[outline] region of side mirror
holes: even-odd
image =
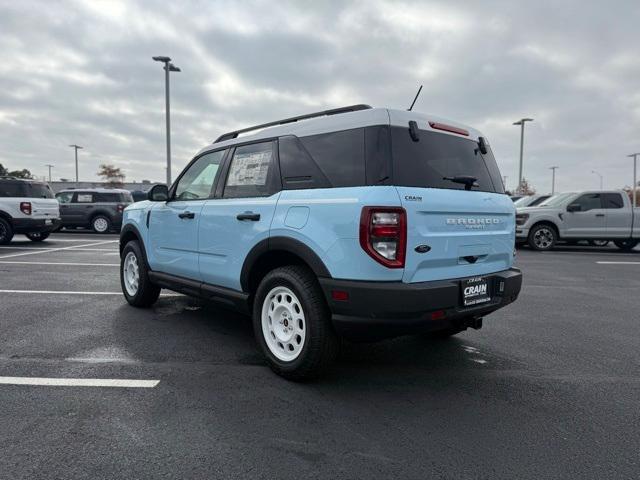
[[[155,202],[160,202],[168,200],[168,189],[166,185],[162,184],[157,184],[150,189],[148,193],[148,200]]]
[[[568,204],[567,211],[570,212],[578,212],[582,210],[581,205],[579,204],[574,203],[569,205]]]

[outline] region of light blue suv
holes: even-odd
[[[487,140],[476,130],[419,113],[356,105],[273,122],[224,134],[197,154],[170,188],[158,184],[149,193],[149,200],[126,207],[120,241],[122,290],[129,304],[142,308],[154,304],[162,287],[221,303],[252,315],[256,339],[273,370],[288,379],[303,380],[320,374],[337,355],[340,336],[353,340],[372,340],[412,333],[445,336],[482,325],[482,317],[516,300],[521,287],[521,272],[514,267],[515,207],[504,191],[501,177]]]

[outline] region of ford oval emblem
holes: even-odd
[[[431,249],[431,247],[427,245],[420,245],[414,248],[417,253],[426,253],[430,251]]]

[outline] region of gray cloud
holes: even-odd
[[[3,57],[0,79],[0,163],[44,175],[46,162],[55,164],[55,177],[73,176],[71,143],[81,144],[81,177],[93,179],[99,163],[110,162],[122,167],[130,179],[164,179],[164,115],[162,69],[149,57],[159,54],[169,55],[184,71],[172,76],[172,113],[175,175],[196,151],[226,130],[318,109],[360,102],[406,109],[419,83],[426,85],[415,109],[471,124],[487,133],[509,185],[516,183],[519,130],[510,123],[524,115],[536,118],[526,129],[525,174],[541,192],[550,189],[550,165],[558,165],[558,188],[566,190],[598,186],[594,168],[604,175],[607,188],[631,184],[631,161],[624,155],[640,149],[640,93],[637,88],[640,65],[635,50],[640,38],[636,30],[640,15],[638,2],[518,2],[491,0],[483,2],[401,2],[393,1],[323,2],[156,2],[152,1],[64,2],[0,0],[0,47]]]

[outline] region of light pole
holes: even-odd
[[[633,157],[634,161],[633,178],[633,206],[637,208],[637,185],[638,187],[637,180],[637,157],[640,153],[635,153],[627,156],[632,157]]]
[[[180,69],[172,64],[170,57],[162,56],[155,56],[151,58],[155,61],[164,63],[165,77],[165,92],[166,114],[166,143],[167,157],[166,180],[167,186],[171,186],[171,156],[170,133],[170,80],[169,76],[170,72],[180,72]]]
[[[44,166],[48,167],[48,181],[51,182],[51,171],[54,166],[55,165],[47,164]]]
[[[555,191],[555,177],[556,169],[560,168],[557,166],[553,166],[549,168],[552,170],[552,186],[551,195],[554,195]]]
[[[603,190],[603,175],[602,175],[598,172],[594,170],[592,170],[592,173],[597,175],[599,177],[600,183],[600,190]]]
[[[69,146],[75,149],[75,178],[76,188],[78,185],[78,158],[78,149],[82,149],[84,147],[77,145],[74,144]]]
[[[517,191],[520,192],[522,183],[523,175],[523,152],[524,136],[524,132],[525,122],[529,122],[534,120],[530,118],[522,118],[522,119],[513,123],[513,125],[517,125],[521,126],[520,152],[519,167],[519,174]]]

